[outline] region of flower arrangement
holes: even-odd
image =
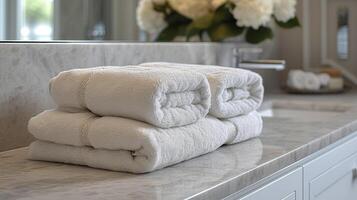
[[[140,0],[137,10],[137,21],[140,28],[148,33],[156,35],[155,41],[173,41],[176,37],[181,36],[185,37],[187,42],[194,36],[198,36],[202,41],[203,35],[207,35],[211,41],[222,41],[228,38],[238,36],[244,34],[245,40],[249,43],[256,44],[273,38],[273,32],[270,26],[273,20],[279,26],[283,28],[293,28],[301,25],[295,14],[296,0]]]

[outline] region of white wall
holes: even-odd
[[[98,8],[97,0],[55,0],[55,39],[83,40],[87,39],[87,32],[90,27],[102,17],[107,27],[107,32],[106,39],[113,40],[138,41],[139,36],[139,30],[136,24],[136,12],[137,0],[110,0],[102,1],[105,11],[104,16],[99,16],[100,11]]]
[[[304,62],[307,68],[318,68],[322,66],[321,35],[321,24],[323,20],[321,20],[321,0],[298,0],[297,13],[303,27],[289,30],[279,30],[278,47],[278,56],[283,59],[287,59],[287,66],[290,68],[300,68],[304,67]],[[355,19],[357,19],[357,0],[327,0],[327,18],[325,19],[327,23],[327,42],[326,50],[328,53],[328,57],[336,61],[342,66],[347,69],[353,74],[357,75],[357,23],[355,23]],[[350,10],[350,42],[349,40],[350,47],[349,51],[350,59],[346,61],[338,60],[337,58],[336,45],[336,33],[337,29],[336,14],[336,8],[343,3],[348,6]],[[308,23],[305,25],[303,21],[304,17],[307,17]],[[303,38],[305,29],[308,33],[308,37]],[[305,47],[308,51],[304,52],[304,41],[306,41],[307,46]],[[303,56],[305,52],[309,54],[307,56]]]
[[[139,33],[140,31],[137,25],[136,18],[136,9],[138,1],[136,0],[112,0],[112,35],[111,39],[116,40],[122,40],[137,41],[139,38]]]
[[[357,75],[357,25],[356,21],[357,17],[357,0],[328,0],[326,13],[327,11],[327,16],[328,15],[326,20],[327,24],[326,31],[326,43],[325,41],[326,47],[326,59],[336,61],[340,65],[355,75]],[[337,44],[336,40],[337,36],[337,12],[338,8],[343,5],[346,5],[349,10],[349,56],[347,60],[342,60],[338,58],[337,49]]]
[[[74,1],[70,0],[57,0],[56,5],[54,16],[55,14],[55,25],[54,29],[55,29],[54,39],[69,40],[86,40],[88,32],[87,31],[90,25],[93,25],[93,21],[96,21],[96,13],[90,12],[90,7],[94,0],[78,0]]]
[[[277,38],[277,50],[278,58],[286,60],[288,69],[289,68],[302,68],[303,64],[303,35],[304,25],[303,23],[301,28],[287,29],[279,29],[278,28],[276,40]],[[303,0],[298,0],[297,11],[297,15],[301,23],[302,23],[303,19]],[[319,0],[315,0],[313,1],[317,1]]]

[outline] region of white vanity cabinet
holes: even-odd
[[[299,168],[295,170],[274,181],[263,187],[240,199],[241,200],[302,200],[302,170],[303,169]]]
[[[227,199],[242,200],[357,200],[357,138],[356,136],[349,139],[347,138],[342,142],[330,146],[290,166],[293,170],[285,169],[289,172],[284,175],[273,179],[263,186],[257,187],[257,189],[252,189],[250,193],[244,196],[234,195]]]
[[[357,138],[354,138],[313,160],[303,166],[304,182],[304,200],[335,200],[339,199],[344,200],[357,200]]]
[[[339,199],[348,200],[357,200],[357,180],[355,172],[356,168],[357,158],[357,154],[356,154],[330,169],[321,175],[313,179],[309,180],[308,185],[309,183],[309,192],[307,196],[307,200],[335,200]]]

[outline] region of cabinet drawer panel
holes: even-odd
[[[357,153],[357,136],[348,141],[333,149],[308,163],[303,166],[304,186],[304,200],[312,200],[314,196],[318,197],[317,191],[323,192],[323,190],[327,190],[335,185],[334,182],[348,181],[348,175],[351,176],[352,172],[352,163],[354,162],[349,160]],[[338,183],[336,187],[340,186]]]
[[[338,199],[351,200],[355,200],[357,195],[357,179],[353,172],[356,167],[357,159],[357,154],[355,154],[322,174],[310,182],[310,200],[329,200]]]
[[[265,186],[242,198],[239,200],[265,200],[269,199],[270,200],[302,200],[302,170],[303,169],[299,168]]]
[[[304,180],[308,180],[309,182],[313,179],[325,172],[332,167],[338,164],[350,156],[356,153],[357,153],[357,137],[341,145],[312,161],[304,165],[303,170],[304,168]]]

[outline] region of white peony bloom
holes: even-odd
[[[137,22],[139,26],[141,29],[150,33],[158,33],[164,28],[168,25],[167,24],[164,18],[164,14],[156,11],[155,12],[154,7],[153,0],[141,0],[139,3],[137,10]]]
[[[215,10],[216,9],[228,1],[229,0],[210,0],[211,7]]]
[[[192,19],[196,19],[204,16],[211,12],[212,12],[227,1],[228,0],[168,0],[169,3],[172,8],[176,11],[184,16],[189,18]]]
[[[278,21],[286,22],[290,19],[294,17],[295,17],[295,13],[296,9],[295,7],[297,3],[296,0],[274,0],[274,15]]]
[[[232,0],[232,1],[235,5],[235,7],[232,12],[234,16],[237,21],[237,25],[240,26],[253,27],[251,28],[257,29],[261,26],[265,25],[271,20],[271,16],[273,12],[273,0]]]

